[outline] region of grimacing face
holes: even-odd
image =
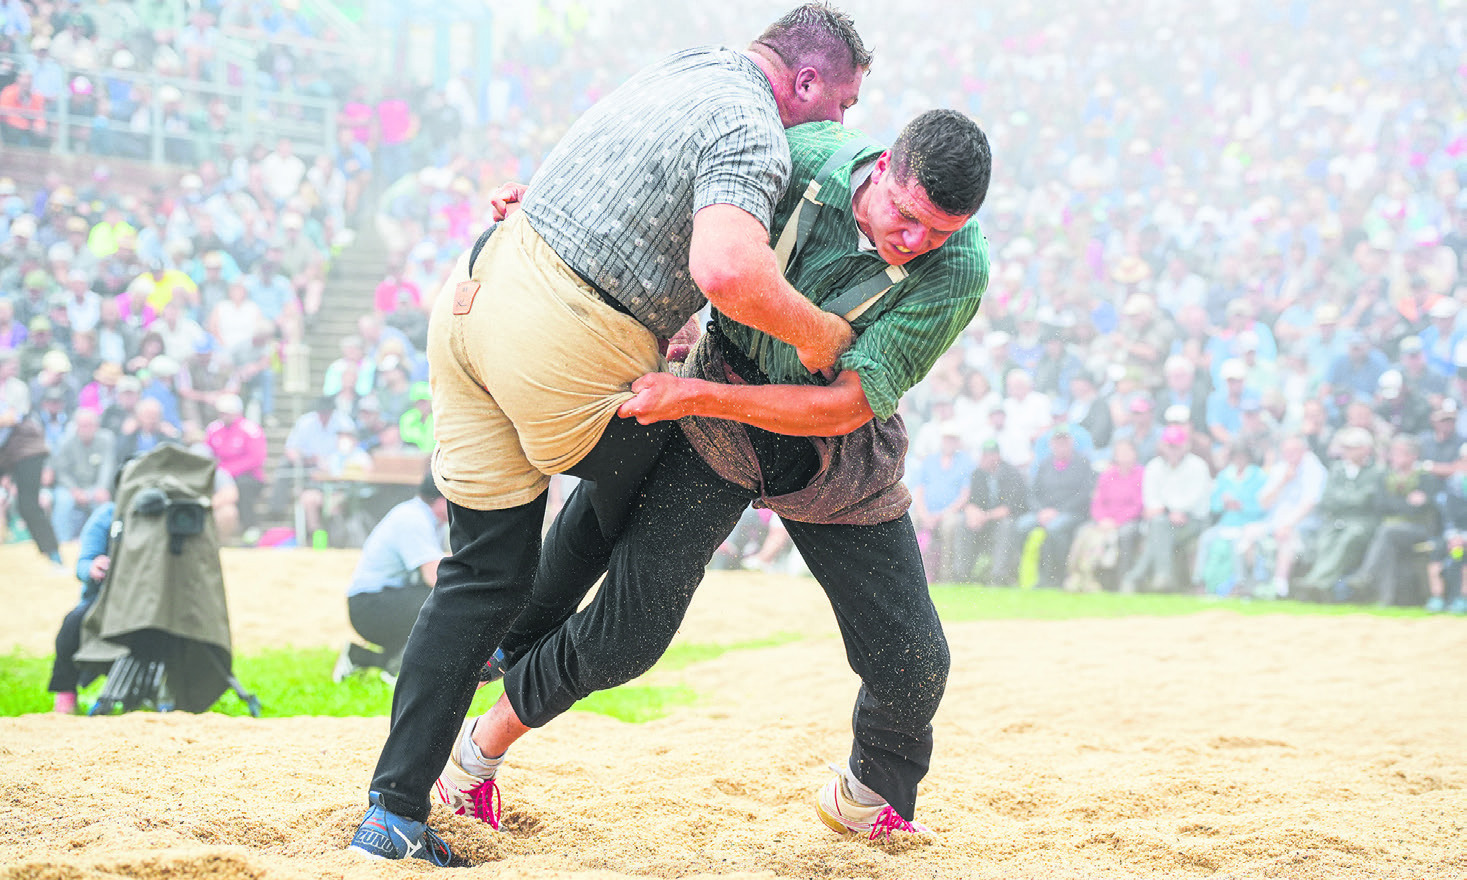
[[[934,206],[917,180],[901,181],[893,166],[889,150],[877,159],[862,200],[856,205],[856,220],[863,233],[875,244],[879,257],[889,265],[900,266],[939,247],[966,224],[970,215],[951,215]]]

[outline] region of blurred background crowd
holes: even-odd
[[[919,111],[946,105],[972,114],[992,138],[994,186],[979,216],[994,256],[987,297],[968,332],[903,404],[911,441],[907,477],[933,580],[1417,604],[1459,610],[1467,476],[1467,310],[1467,18],[1451,0],[1359,5],[1336,0],[986,4],[937,3],[904,9],[848,0],[876,60],[850,124],[887,141]],[[427,310],[444,275],[487,223],[486,193],[504,179],[526,180],[572,119],[637,68],[671,49],[706,41],[741,46],[788,3],[676,4],[550,0],[444,5],[436,29],[402,27],[404,11],[321,2],[0,0],[0,282],[0,371],[11,406],[42,421],[51,455],[40,498],[63,539],[87,503],[68,468],[81,435],[111,436],[114,457],[170,435],[210,446],[238,485],[241,534],[295,513],[295,533],[351,541],[333,522],[366,483],[333,498],[319,474],[352,474],[432,447],[422,348]],[[778,567],[788,551],[777,519],[752,510],[718,564]],[[454,14],[484,27],[474,50],[441,33]],[[35,151],[73,165],[11,174],[12,157]],[[348,261],[371,266],[367,283],[342,271]],[[139,188],[131,168],[158,172]]]

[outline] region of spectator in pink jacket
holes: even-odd
[[[261,427],[243,416],[243,401],[236,394],[222,394],[214,404],[219,418],[206,428],[206,442],[218,460],[218,466],[233,477],[238,488],[240,527],[247,531],[256,526],[256,504],[264,484],[264,464],[267,453],[267,439]]]
[[[1130,440],[1121,439],[1114,442],[1112,463],[1099,474],[1091,503],[1091,521],[1083,525],[1072,546],[1065,585],[1067,590],[1091,592],[1101,589],[1101,574],[1127,570],[1134,554],[1143,510],[1142,481],[1144,469],[1139,463],[1135,445]]]

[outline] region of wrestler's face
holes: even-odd
[[[856,207],[856,220],[861,229],[876,246],[878,255],[889,265],[900,266],[939,247],[965,225],[971,215],[951,215],[934,206],[917,180],[900,181],[892,166],[890,151],[878,158],[867,187],[864,203],[859,198]]]

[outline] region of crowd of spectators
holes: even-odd
[[[1467,107],[1462,99],[1467,23],[1442,4],[1421,0],[1379,9],[1326,0],[1216,2],[1182,7],[1154,0],[988,7],[930,4],[895,18],[870,0],[847,0],[878,59],[848,123],[889,141],[907,118],[933,106],[955,107],[977,117],[995,145],[994,185],[979,218],[992,246],[993,272],[980,315],[903,406],[912,441],[907,475],[933,578],[1138,590],[1206,590],[1222,594],[1466,605],[1457,588],[1462,541],[1467,329],[1467,193]],[[420,398],[427,310],[449,268],[485,224],[484,192],[503,180],[525,180],[576,115],[635,69],[664,52],[698,42],[740,43],[788,4],[698,5],[672,13],[656,4],[547,2],[485,72],[457,72],[437,89],[396,82],[379,93],[300,63],[274,63],[261,77],[287,72],[302,95],[325,79],[341,103],[337,150],[302,169],[281,145],[245,157],[245,168],[280,165],[253,189],[283,214],[313,172],[339,208],[295,204],[306,237],[335,228],[367,196],[386,255],[385,275],[320,390],[341,409],[386,427],[394,444],[430,441],[431,410]],[[240,14],[264,32],[295,14],[289,4],[195,4],[197,26]],[[776,523],[754,517],[729,559],[749,553],[768,565],[782,545]],[[291,299],[283,290],[247,290],[238,310]],[[306,313],[315,276],[290,272]],[[23,291],[10,297],[25,326],[36,296]],[[218,162],[205,178],[241,180],[234,162]],[[330,458],[322,421],[312,460]],[[275,314],[275,338],[289,338],[291,318]],[[133,374],[148,356],[131,352],[119,366]],[[45,351],[18,353],[37,370]],[[184,66],[204,78],[213,65]]]

